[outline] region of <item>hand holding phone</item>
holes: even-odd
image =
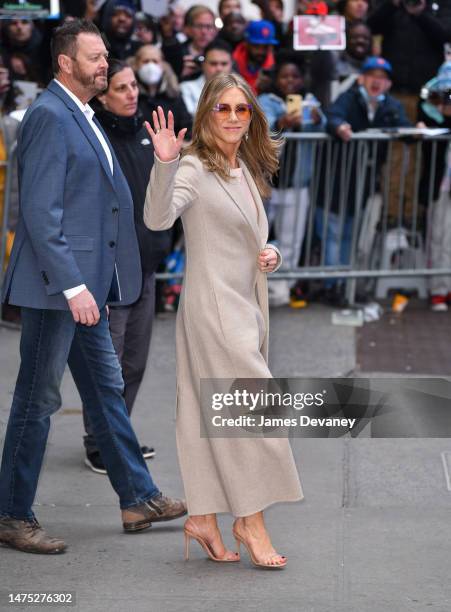
[[[286,98],[286,106],[288,114],[292,114],[296,113],[301,114],[302,112],[302,99],[303,101],[302,95],[298,94],[289,94]]]

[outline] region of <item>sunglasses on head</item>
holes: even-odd
[[[252,114],[252,104],[240,104],[236,105],[234,109],[228,104],[218,104],[212,109],[220,120],[225,120],[229,119],[231,115],[233,110],[238,120],[244,121],[250,119]]]

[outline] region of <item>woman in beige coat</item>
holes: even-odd
[[[185,524],[187,551],[190,537],[196,539],[214,561],[239,561],[239,554],[225,549],[216,519],[216,512],[228,512],[237,517],[233,527],[234,539],[245,544],[254,563],[262,567],[281,568],[288,561],[274,550],[263,520],[263,509],[276,502],[301,500],[303,494],[288,438],[216,438],[200,437],[200,379],[271,378],[267,363],[268,343],[268,306],[266,273],[274,271],[281,263],[277,249],[267,244],[268,225],[261,197],[269,194],[268,180],[277,168],[278,141],[271,140],[266,120],[246,82],[237,75],[218,75],[206,84],[200,98],[193,130],[193,142],[179,159],[185,129],[175,136],[172,112],[168,114],[167,122],[161,107],[153,115],[153,128],[146,124],[154,145],[155,158],[145,204],[144,221],[153,230],[169,229],[180,215],[183,224],[187,257],[183,291],[178,312],[176,330],[177,360],[177,405],[176,432],[178,453],[190,517]]]

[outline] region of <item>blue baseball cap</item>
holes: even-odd
[[[251,44],[276,45],[280,43],[275,37],[275,30],[274,26],[271,22],[264,20],[259,20],[257,21],[250,21],[247,26],[245,32],[245,39]]]
[[[367,58],[363,64],[361,68],[361,72],[362,74],[368,71],[373,70],[380,69],[385,71],[390,77],[392,73],[392,66],[388,61],[381,57],[372,56]]]
[[[116,0],[113,4],[113,11],[122,10],[127,11],[130,15],[134,16],[136,12],[136,8],[132,0]]]

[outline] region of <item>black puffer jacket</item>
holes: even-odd
[[[120,117],[106,111],[96,109],[96,116],[106,133],[115,153],[130,188],[134,205],[134,216],[143,272],[150,273],[155,271],[170,249],[170,231],[151,231],[145,225],[143,219],[143,211],[146,191],[150,176],[150,172],[153,165],[154,153],[152,142],[143,124],[142,116],[138,114],[130,118]]]
[[[393,91],[414,94],[418,94],[423,84],[435,75],[444,58],[444,44],[451,41],[451,0],[426,0],[426,8],[417,18],[408,13],[401,2],[398,7],[393,4],[392,0],[382,0],[368,18],[367,23],[374,34],[383,34],[382,56],[390,61],[393,67]]]

